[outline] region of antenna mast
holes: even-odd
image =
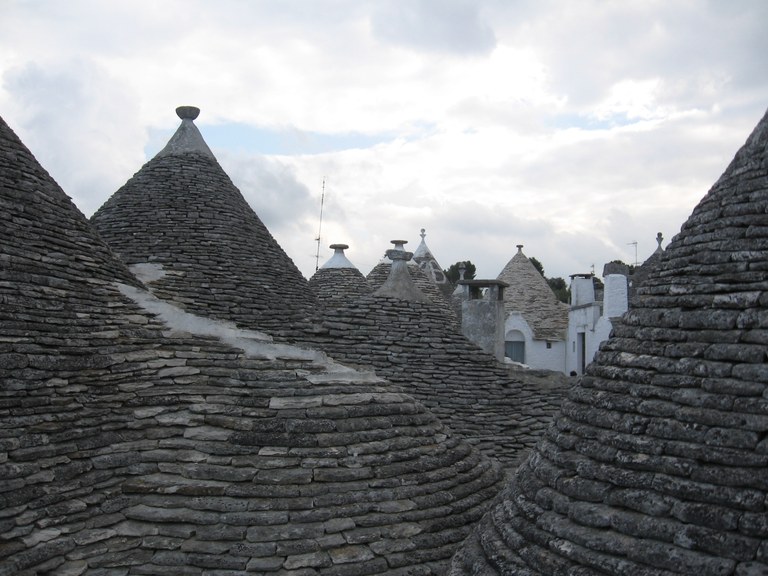
[[[636,241],[632,241],[634,242],[627,243],[627,245],[633,245],[634,247],[635,255],[635,259],[634,266],[636,266],[638,265],[637,254],[637,248],[638,242]]]
[[[325,178],[324,176],[322,183],[321,203],[320,212],[320,216],[318,232],[316,239],[317,244],[316,257],[316,266],[315,271],[318,271],[319,267],[319,258],[321,235],[322,227],[322,223],[324,203],[325,187]]]

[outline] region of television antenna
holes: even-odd
[[[638,264],[637,253],[637,248],[638,242],[636,241],[632,241],[634,242],[627,243],[627,245],[633,245],[635,253],[634,265],[636,268]]]
[[[315,271],[317,272],[319,268],[319,257],[321,237],[322,225],[324,202],[325,190],[326,178],[323,176],[322,185],[321,200],[320,213],[318,233],[315,239],[317,243],[316,254],[316,266]]]

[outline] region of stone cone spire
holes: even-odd
[[[391,243],[396,247],[387,251],[386,255],[392,262],[387,279],[374,293],[374,295],[416,302],[430,302],[429,297],[421,291],[413,281],[409,272],[407,263],[412,259],[413,254],[404,250],[404,244],[408,241],[402,240],[392,240]]]
[[[416,263],[425,273],[440,289],[444,296],[449,297],[453,293],[454,287],[444,273],[440,265],[428,247],[425,240],[426,235],[426,231],[422,228],[420,232],[421,241],[413,254],[413,259]]]
[[[0,573],[9,575],[198,574],[445,574],[448,559],[499,489],[498,474],[489,461],[445,429],[429,411],[395,386],[371,374],[343,367],[319,352],[273,342],[260,333],[188,313],[151,295],[133,278],[10,129],[0,119],[0,202],[4,215],[0,265]]]
[[[92,222],[106,242],[139,275],[144,278],[152,292],[162,299],[172,301],[191,312],[234,322],[242,326],[283,335],[290,331],[291,325],[302,320],[314,306],[314,299],[303,276],[251,208],[215,159],[193,122],[199,110],[189,106],[176,109],[182,123],[165,148],[146,164],[93,215]]]
[[[450,574],[588,575],[755,575],[768,573],[768,355],[768,117],[767,113],[719,180],[698,205],[639,290],[637,300],[563,404],[561,412],[530,458],[517,470],[502,499],[455,556]]]
[[[446,324],[456,331],[460,331],[460,324],[458,317],[449,300],[438,286],[416,262],[411,258],[407,263],[406,269],[414,286],[443,312]],[[368,274],[366,278],[374,291],[382,287],[389,279],[393,263],[387,252],[384,257]],[[399,249],[404,250],[404,244],[408,241],[397,241],[402,243]]]
[[[362,296],[371,294],[372,290],[364,276],[345,255],[344,251],[350,247],[346,244],[333,244],[329,247],[334,250],[334,255],[321,267],[315,273],[309,280],[309,287],[313,292],[319,304],[328,307],[336,307]]]
[[[533,265],[530,260],[522,251],[523,245],[517,245],[518,251],[503,268],[497,279],[507,283],[509,287],[505,292],[504,308],[507,314],[514,312],[521,312],[533,331],[535,338],[541,340],[565,340],[568,322],[568,306],[558,300],[549,286],[546,280]]]

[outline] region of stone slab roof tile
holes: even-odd
[[[520,312],[531,328],[536,339],[543,340],[565,340],[568,322],[568,306],[558,300],[544,278],[522,251],[522,246],[518,246],[518,251],[502,270],[497,279],[505,282],[509,285],[504,294],[504,306],[507,313]]]
[[[0,120],[0,202],[8,234],[0,245],[0,284],[2,339],[0,346],[0,511],[0,574],[206,573],[212,571],[351,573],[444,574],[449,557],[499,489],[500,469],[455,436],[432,414],[399,387],[368,372],[349,370],[317,351],[273,341],[263,334],[196,315],[147,291],[117,259],[7,126]]]
[[[768,527],[764,521],[768,499],[768,454],[765,437],[768,432],[768,358],[766,348],[768,333],[768,112],[720,178],[700,202],[638,290],[634,306],[619,322],[578,385],[571,389],[550,429],[509,483],[501,499],[453,559],[450,575],[473,574],[758,574],[768,572]]]
[[[461,330],[458,317],[454,308],[451,304],[450,300],[433,281],[429,278],[421,267],[414,263],[409,263],[407,269],[413,282],[431,301],[437,305],[444,315],[446,324],[457,331]],[[369,273],[366,278],[374,291],[382,286],[386,281],[390,274],[392,263],[388,258],[386,261],[379,262]]]
[[[314,299],[305,279],[240,193],[207,148],[191,118],[186,113],[178,130],[165,149],[146,164],[93,215],[91,221],[105,241],[129,266],[153,265],[158,273],[147,284],[154,293],[163,298],[172,300],[189,310],[281,335],[288,330],[292,322],[299,322],[314,308]]]
[[[547,427],[558,407],[568,384],[564,381],[545,385],[513,373],[445,323],[443,310],[431,303],[415,302],[372,295],[322,313],[311,333],[305,336],[308,342],[346,363],[372,366],[381,376],[401,385],[411,394],[425,405],[453,430],[490,457],[497,459],[511,469],[524,457]]]

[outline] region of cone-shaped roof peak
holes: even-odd
[[[175,109],[177,116],[182,120],[181,124],[175,133],[166,145],[157,155],[157,157],[192,153],[204,154],[214,159],[214,155],[206,143],[201,133],[194,123],[200,112],[199,108],[192,106],[181,106]]]
[[[392,262],[388,277],[384,284],[374,292],[374,295],[387,297],[404,300],[419,302],[430,302],[430,300],[416,285],[413,281],[409,272],[407,263],[412,259],[413,253],[405,251],[404,245],[408,241],[402,240],[392,240],[391,243],[396,247],[386,251],[386,255]]]
[[[533,331],[535,338],[542,340],[563,340],[567,331],[568,313],[567,306],[558,300],[549,286],[546,280],[522,251],[523,245],[517,244],[517,251],[502,270],[497,279],[507,283],[510,287],[505,293],[504,307],[507,313],[520,312]]]
[[[192,314],[147,292],[128,272],[57,185],[0,119],[0,204],[7,215],[0,244],[0,431],[2,490],[0,570],[3,574],[94,574],[106,569],[115,573],[202,573],[214,566],[238,573],[301,572],[306,565],[346,574],[392,574],[392,568],[420,574],[444,573],[446,561],[498,490],[499,471],[411,397],[367,370],[360,372],[341,366],[319,351],[273,342],[263,334]]]
[[[165,299],[173,300],[198,314],[235,322],[241,326],[273,333],[286,330],[291,323],[289,317],[299,322],[312,308],[314,303],[305,278],[281,247],[207,148],[192,119],[196,111],[195,107],[181,107],[177,111],[182,123],[164,150],[147,163],[94,214],[92,221],[103,238],[128,265],[147,264],[162,268],[163,274],[148,286]]]
[[[426,235],[426,231],[423,227],[420,231],[421,240],[413,255],[413,260],[424,272],[440,289],[444,295],[450,295],[453,291],[453,286],[444,273],[442,268],[428,247],[425,240]]]
[[[335,251],[332,256],[321,268],[325,269],[332,268],[356,268],[346,256],[344,251],[349,248],[349,245],[336,243],[328,246]]]
[[[637,300],[602,347],[579,384],[571,389],[554,424],[530,458],[517,470],[501,503],[483,519],[477,532],[454,558],[451,574],[768,574],[766,507],[768,496],[768,378],[766,348],[768,329],[768,119],[767,113],[718,181],[703,198],[639,288]]]

